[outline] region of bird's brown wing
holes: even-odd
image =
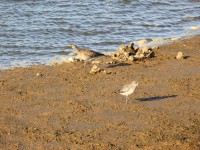
[[[97,52],[96,52],[92,50],[84,50],[85,54],[89,56],[90,57],[92,57],[103,56],[104,54]]]

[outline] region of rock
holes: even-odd
[[[184,54],[182,52],[178,52],[177,57],[176,55],[176,59],[178,59],[179,60],[184,58]]]
[[[134,53],[134,51],[131,47],[133,46],[133,42],[132,45],[127,46],[123,44],[121,45],[120,46],[116,52],[112,55],[112,58],[117,60],[120,61],[124,61],[128,60],[128,56],[129,57],[131,53]]]
[[[129,56],[129,52],[124,52],[125,59],[126,58],[130,57]]]
[[[141,59],[145,58],[145,56],[142,51],[143,50],[139,50],[134,57],[135,58],[139,60],[143,60]]]
[[[100,72],[101,70],[98,66],[94,65],[93,66],[91,70],[90,69],[90,74],[95,74]]]
[[[37,77],[43,76],[43,74],[39,73],[35,74],[37,75]]]
[[[95,60],[90,63],[94,64],[99,64],[103,62],[101,61]]]
[[[148,46],[147,48],[146,46],[142,48],[142,53],[145,54],[149,53],[149,51]]]
[[[145,46],[144,45],[142,49],[141,49],[138,47],[134,47],[134,43],[132,41],[128,46],[124,45],[125,44],[120,45],[117,51],[113,53],[112,53],[111,57],[116,60],[119,61],[124,61],[131,60],[129,61],[141,60],[145,58],[155,57],[154,56],[154,50],[156,50],[159,48],[157,47],[149,48]],[[145,40],[141,40],[143,41],[139,41],[144,43],[148,41]]]
[[[106,62],[106,64],[116,64],[118,62],[112,61],[108,61],[110,62]]]
[[[107,74],[111,74],[111,72],[109,71],[104,70],[100,72],[103,72],[101,73]]]
[[[125,52],[125,51],[127,47],[127,46],[123,44],[121,45],[120,46],[117,51],[120,52]]]
[[[157,46],[153,46],[151,49],[155,51],[159,49],[159,47]]]
[[[134,51],[133,55],[134,55],[139,51],[139,47],[134,47]]]
[[[132,41],[126,48],[125,52],[126,50],[126,52],[134,54],[135,53],[134,50],[134,43]]]
[[[132,55],[128,57],[128,60],[133,61],[134,61],[134,56]]]
[[[150,58],[155,56],[155,52],[153,51],[151,51],[144,57],[149,58]]]
[[[68,60],[68,62],[75,62],[77,60],[73,57],[69,57]]]

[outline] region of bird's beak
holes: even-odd
[[[72,48],[72,46],[70,45],[65,47],[61,50],[64,51],[65,49]]]

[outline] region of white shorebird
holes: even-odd
[[[84,61],[84,68],[86,64],[86,62],[87,62],[91,61],[95,59],[100,56],[104,56],[104,54],[98,52],[92,51],[94,50],[83,49],[79,49],[77,45],[70,45],[72,46],[68,46],[63,49],[63,50],[70,47],[75,51],[78,56],[79,59]]]
[[[128,96],[134,92],[136,87],[137,87],[138,83],[139,82],[134,81],[130,84],[128,84],[124,85],[120,91],[120,94],[126,96],[126,105],[128,101]]]

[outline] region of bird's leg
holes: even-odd
[[[128,102],[128,96],[126,96],[126,105]]]
[[[87,61],[85,59],[84,64],[84,69],[86,69],[86,67]]]

